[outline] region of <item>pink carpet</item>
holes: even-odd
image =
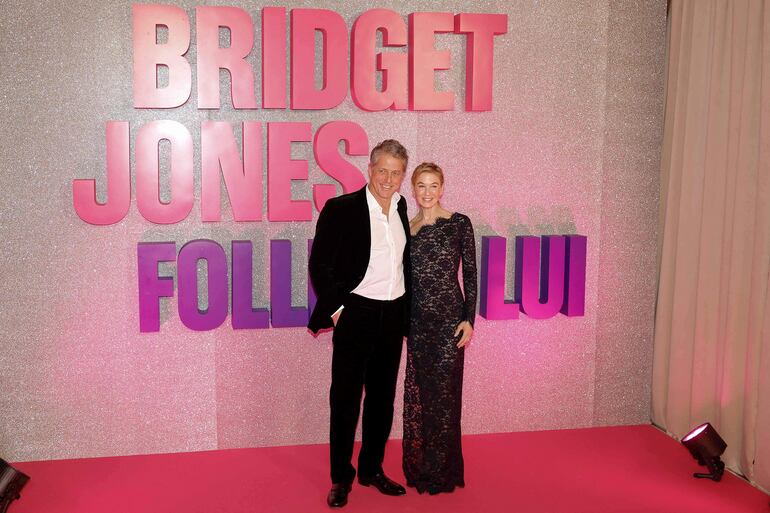
[[[721,483],[691,478],[691,473],[701,469],[681,445],[649,425],[555,431],[465,436],[466,488],[438,496],[419,495],[411,488],[405,497],[383,497],[375,489],[354,485],[346,513],[408,512],[555,513],[770,513],[769,497],[734,475],[726,473]],[[327,445],[313,445],[173,454],[18,463],[14,465],[32,477],[20,501],[13,504],[8,513],[140,513],[299,512],[330,511],[324,502],[328,487]],[[389,442],[385,472],[402,482],[400,441]]]

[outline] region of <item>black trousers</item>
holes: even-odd
[[[385,447],[391,428],[393,417],[393,405],[403,342],[402,328],[404,311],[403,298],[390,301],[378,301],[351,294],[338,320],[333,336],[332,380],[330,392],[330,446],[331,478],[333,483],[350,483],[357,473],[351,463],[355,434],[359,416],[362,396],[364,392],[362,428],[362,445],[358,461],[358,475],[369,477],[381,472]]]

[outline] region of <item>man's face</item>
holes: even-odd
[[[386,153],[379,153],[375,162],[369,165],[369,189],[378,201],[388,203],[395,192],[398,191],[405,176],[405,164],[403,160]]]

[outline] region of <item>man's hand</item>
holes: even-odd
[[[468,321],[462,321],[457,327],[454,336],[456,337],[462,333],[462,336],[460,340],[457,344],[457,348],[462,348],[469,344],[471,338],[473,333],[473,328]]]

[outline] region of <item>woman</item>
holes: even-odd
[[[431,494],[453,491],[456,486],[464,486],[463,463],[460,426],[464,349],[472,336],[475,317],[477,278],[475,262],[475,243],[472,225],[468,217],[459,213],[452,213],[442,207],[439,201],[444,189],[443,169],[432,163],[421,163],[413,172],[412,185],[420,211],[409,224],[412,236],[410,246],[412,289],[411,327],[408,339],[404,407],[403,466],[408,485],[416,488],[421,493],[427,491]],[[461,262],[464,294],[460,287],[457,274]]]

